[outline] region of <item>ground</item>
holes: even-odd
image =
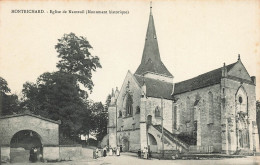
[[[161,164],[166,165],[224,165],[256,165],[260,164],[260,156],[253,156],[242,158],[230,158],[199,160],[166,160],[150,159],[152,160],[139,159],[135,153],[122,153],[120,157],[115,156],[111,156],[103,157],[96,159],[92,159],[92,150],[84,149],[83,150],[83,157],[76,160],[70,161],[65,161],[54,163],[32,163],[35,165],[111,165],[140,165],[147,165],[145,164],[153,165],[157,165]],[[14,163],[12,164],[21,165],[26,165],[29,163]]]

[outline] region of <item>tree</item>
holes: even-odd
[[[0,77],[0,91],[1,93],[5,93],[6,94],[11,92],[10,88],[8,87],[8,83],[7,82],[4,78]]]
[[[82,118],[83,114],[87,111],[86,106],[82,98],[82,92],[72,75],[66,73],[60,72],[55,72],[51,73],[47,72],[38,77],[36,83],[25,83],[23,88],[24,100],[23,105],[35,114],[39,115],[55,120],[61,120],[61,134],[67,137],[76,136],[80,130],[82,122]]]
[[[19,102],[18,97],[16,94],[11,94],[11,91],[6,80],[4,78],[0,77],[0,115],[12,115],[14,113],[18,113],[19,109],[20,110],[19,106]]]
[[[55,47],[56,50],[60,59],[56,66],[59,70],[56,72],[47,72],[40,75],[35,83],[25,83],[23,87],[23,106],[30,110],[34,113],[55,120],[61,120],[60,132],[63,137],[73,137],[78,138],[80,134],[88,134],[93,120],[91,108],[87,100],[88,96],[86,89],[81,89],[82,85],[91,92],[94,85],[92,79],[92,72],[101,67],[98,56],[92,56],[89,50],[93,48],[84,37],[78,37],[73,33],[69,34],[66,34],[60,39]]]
[[[99,62],[99,58],[96,56],[92,56],[89,50],[93,48],[92,47],[89,43],[86,38],[82,36],[78,37],[73,33],[69,33],[71,34],[65,34],[62,38],[58,40],[58,44],[55,47],[58,53],[58,57],[62,59],[56,64],[57,68],[62,72],[68,73],[74,76],[78,83],[80,83],[84,85],[84,87],[88,88],[88,90],[92,91],[94,85],[92,79],[92,71],[96,71],[97,68],[101,68],[101,64]]]
[[[107,111],[105,111],[104,105],[100,102],[96,102],[90,101],[88,104],[88,108],[91,113],[88,117],[86,114],[83,121],[83,124],[82,131],[86,133],[84,134],[90,134],[95,135],[98,141],[102,140],[102,139],[107,133],[107,126],[108,116]]]

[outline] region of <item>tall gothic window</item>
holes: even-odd
[[[160,114],[160,110],[158,106],[156,106],[155,111],[155,117],[160,117],[161,115]]]
[[[126,107],[127,115],[132,115],[133,113],[133,100],[131,95],[129,94],[128,94],[126,102]]]
[[[213,103],[213,96],[212,92],[209,92],[208,95],[208,106],[207,115],[207,119],[208,123],[207,121],[208,124],[212,124],[214,119],[213,116],[214,118]]]
[[[191,118],[191,105],[190,107],[191,103],[190,105],[190,99],[191,98],[187,97],[186,104],[186,122],[190,122]]]
[[[174,120],[173,127],[176,131],[177,127],[177,106],[174,106],[174,113],[173,111],[174,115]]]

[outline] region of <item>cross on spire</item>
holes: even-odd
[[[150,15],[152,15],[152,1],[150,1]]]

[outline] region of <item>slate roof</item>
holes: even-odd
[[[146,96],[149,97],[159,98],[163,97],[165,99],[172,99],[171,92],[172,94],[173,85],[174,84],[163,81],[158,80],[150,78],[143,77],[135,74],[136,75],[134,75],[136,79],[140,85],[143,85],[143,82],[145,82],[146,88]]]
[[[220,83],[222,75],[222,67],[219,68],[206,73],[202,74],[198,76],[181,82],[175,83],[174,90],[174,95],[190,91],[205,87]],[[230,70],[236,63],[233,63],[231,64],[226,66],[227,70],[228,73]]]
[[[160,75],[164,75],[168,77],[172,77],[172,75],[164,65],[161,61],[157,62],[156,63],[150,60],[149,60],[144,64],[141,63],[135,73],[136,74],[141,75],[148,72],[156,73]]]

